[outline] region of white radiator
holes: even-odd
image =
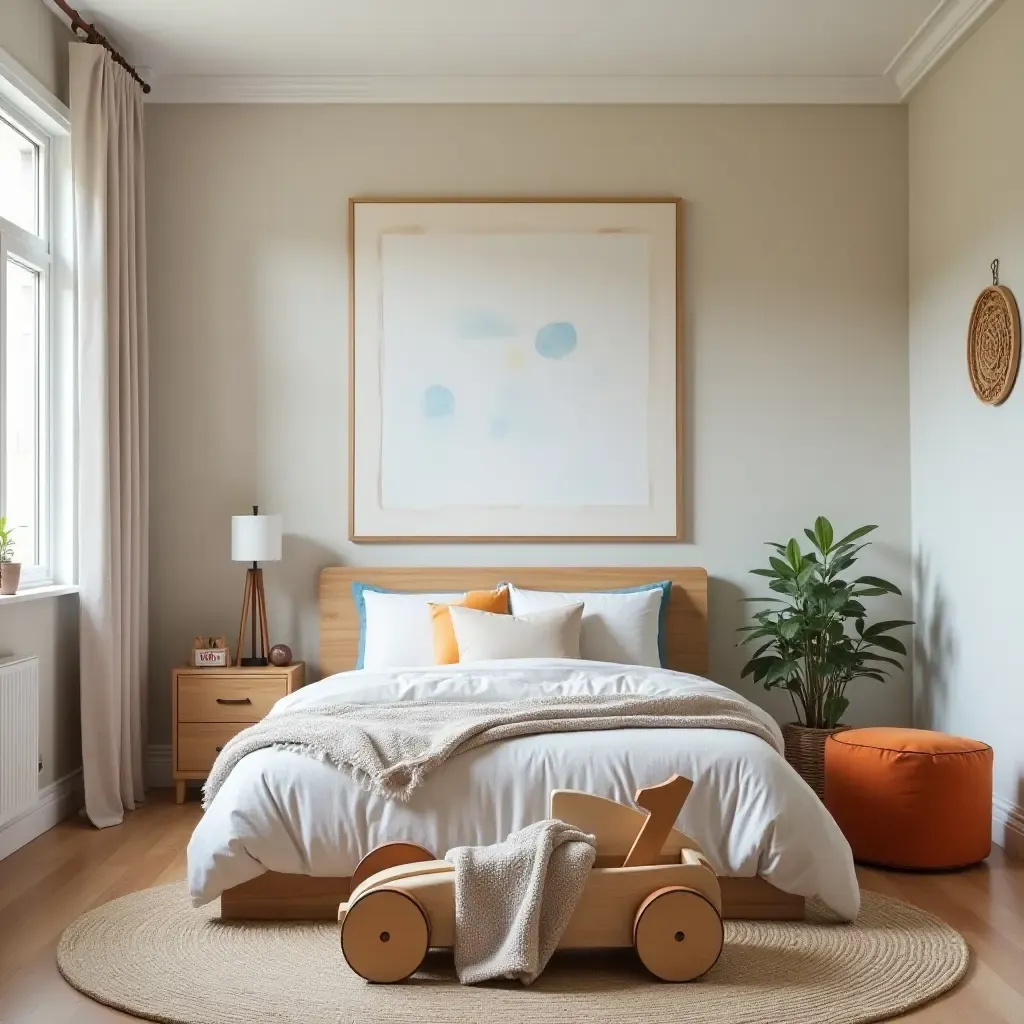
[[[22,658],[7,658],[0,660],[0,827],[34,805],[38,795],[39,687],[38,659],[34,657]]]

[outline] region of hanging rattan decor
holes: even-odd
[[[982,402],[992,405],[999,405],[1009,396],[1017,375],[1020,358],[1020,319],[1017,304],[1011,291],[998,283],[999,260],[995,259],[991,265],[993,284],[982,291],[975,302],[970,321],[967,346],[968,371],[974,391]]]

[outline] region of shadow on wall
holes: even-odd
[[[292,638],[294,657],[307,662],[307,682],[320,678],[318,662],[318,586],[320,570],[343,563],[338,550],[300,535],[285,534],[283,560],[277,568],[277,586],[287,597],[287,606],[279,610],[276,622],[282,629],[281,635]]]
[[[914,725],[924,728],[942,728],[947,719],[951,679],[957,652],[950,625],[950,615],[947,598],[927,557],[919,549],[913,567],[916,627],[914,633]]]
[[[710,679],[734,690],[766,710],[780,722],[788,722],[794,719],[792,704],[784,690],[767,691],[760,685],[753,684],[749,677],[741,680],[740,676],[744,665],[756,648],[738,646],[746,634],[738,632],[739,628],[750,623],[751,608],[756,607],[741,601],[748,594],[734,582],[709,575],[708,586],[708,608],[710,661],[708,675]]]

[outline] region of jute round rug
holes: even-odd
[[[351,972],[342,958],[337,925],[298,923],[235,923],[218,921],[216,904],[196,911],[190,907],[184,885],[174,884],[129,895],[84,914],[65,931],[57,952],[58,969],[73,986],[92,998],[134,1015],[171,1024],[448,1024],[564,1023],[573,1020],[612,1024],[658,1021],[662,1024],[724,1024],[741,1020],[750,1024],[853,1024],[887,1019],[931,999],[955,985],[967,971],[969,952],[963,937],[940,920],[903,902],[866,892],[856,925],[834,923],[824,912],[812,909],[806,923],[727,922],[725,949],[716,966],[698,983],[676,985],[657,982],[644,972],[632,953],[558,954],[533,987],[510,982],[469,987],[456,983],[450,955],[431,954],[423,970],[404,984],[370,986]]]

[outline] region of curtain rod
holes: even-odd
[[[72,29],[75,33],[84,32],[86,42],[100,45],[110,53],[113,60],[127,71],[136,82],[141,86],[143,93],[148,94],[152,87],[141,78],[134,67],[121,55],[104,35],[100,33],[94,24],[87,23],[76,10],[69,6],[66,0],[52,0],[56,5],[70,20]]]

